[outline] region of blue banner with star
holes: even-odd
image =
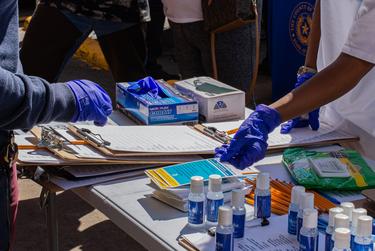
[[[299,67],[304,64],[305,55],[307,50],[308,38],[311,30],[313,10],[314,10],[315,0],[270,0],[268,7],[268,31],[269,45],[268,43],[272,80],[272,99],[276,100],[283,96],[293,89],[296,81],[296,74]]]

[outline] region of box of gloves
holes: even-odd
[[[175,83],[175,86],[178,91],[194,100],[198,101],[199,106],[200,120],[207,122],[215,122],[235,120],[239,120],[244,119],[245,113],[245,93],[235,88],[218,81],[209,77],[198,77],[180,81]]]
[[[182,95],[175,89],[162,80],[155,80],[150,77],[134,82],[116,83],[116,97],[117,107],[128,116],[132,119],[141,124],[149,125],[172,124],[176,124],[197,123],[199,114],[198,111],[198,103],[195,101]]]

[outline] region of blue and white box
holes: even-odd
[[[172,124],[197,123],[198,121],[199,114],[197,101],[195,101],[179,94],[179,92],[162,80],[157,80],[159,87],[159,95],[161,98],[156,99],[149,96],[138,95],[127,90],[130,84],[126,82],[116,84],[116,101],[119,109],[134,119],[143,124],[149,125]]]
[[[218,122],[244,119],[245,113],[245,93],[242,91],[218,81],[209,77],[197,77],[176,82],[175,86],[178,91],[194,100],[198,101],[199,105],[199,112],[202,120],[206,122]]]

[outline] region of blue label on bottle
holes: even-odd
[[[354,243],[355,235],[351,234],[350,246],[352,250],[354,247]]]
[[[299,242],[300,238],[300,231],[302,227],[303,219],[303,218],[298,217],[297,220],[297,239]]]
[[[256,196],[254,208],[255,208],[256,216],[258,218],[269,218],[271,215],[271,196],[269,195],[267,196]]]
[[[325,251],[331,251],[333,249],[332,242],[332,235],[327,233],[326,232],[325,239]]]
[[[293,211],[289,211],[288,220],[288,232],[289,234],[296,235],[297,233],[297,218],[298,212]]]
[[[351,250],[356,251],[371,251],[375,250],[373,248],[373,243],[364,245],[363,244],[359,244],[354,242],[353,247],[353,249]]]
[[[188,206],[188,222],[192,224],[203,224],[203,220],[204,212],[203,213],[204,208],[204,204],[203,200],[202,202],[189,201]]]
[[[317,251],[318,249],[318,237],[306,237],[308,236],[301,235],[300,238],[300,251]]]
[[[233,215],[233,220],[234,234],[234,238],[242,238],[244,236],[245,220],[245,214],[240,214],[242,215]]]
[[[217,222],[218,220],[218,211],[219,207],[223,205],[224,203],[224,199],[216,200],[207,199],[207,208],[206,206],[207,212],[207,221],[213,222]]]
[[[216,233],[216,251],[229,251],[233,250],[234,245],[233,242],[233,235],[231,234],[226,234]]]

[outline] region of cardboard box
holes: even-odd
[[[165,82],[159,79],[158,81],[162,93],[159,95],[163,97],[160,99],[143,98],[127,91],[128,83],[116,83],[116,99],[119,109],[133,119],[142,124],[151,125],[170,124],[174,124],[197,123],[199,115],[198,110],[198,102],[179,95],[177,90],[170,86]]]
[[[209,77],[198,77],[180,81],[175,83],[175,86],[178,91],[194,100],[198,101],[199,107],[199,112],[202,120],[208,122],[217,122],[244,119],[245,113],[245,94],[244,92],[225,84]]]

